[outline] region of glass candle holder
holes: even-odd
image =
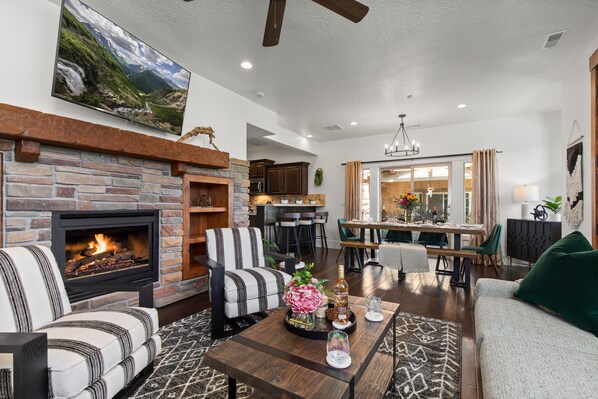
[[[321,319],[325,319],[326,317],[326,310],[328,309],[328,305],[327,303],[323,305],[321,305],[316,309],[315,314],[316,317]]]
[[[365,316],[367,320],[371,321],[378,322],[383,320],[382,308],[381,299],[375,296],[369,296],[366,300],[366,312]]]
[[[349,367],[351,363],[349,339],[347,333],[339,330],[333,330],[328,333],[327,348],[327,355],[326,360],[329,365],[335,368],[342,369]]]

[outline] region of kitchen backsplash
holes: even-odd
[[[250,203],[254,205],[261,205],[270,203],[275,204],[280,204],[282,200],[288,200],[288,204],[296,203],[296,201],[303,201],[303,204],[311,204],[310,201],[316,201],[314,206],[326,206],[326,194],[312,194],[310,195],[258,195],[250,196]]]

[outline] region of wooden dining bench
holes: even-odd
[[[458,270],[440,269],[437,264],[436,273],[441,274],[451,275],[451,285],[461,287],[467,290],[470,288],[470,279],[471,263],[477,256],[476,252],[465,250],[445,248],[438,248],[426,247],[428,256],[447,256],[456,258],[460,260]],[[363,268],[363,261],[357,250],[377,250],[381,244],[374,242],[351,241],[341,242],[341,245],[350,257],[350,264],[353,265],[353,257],[356,257],[360,272]]]

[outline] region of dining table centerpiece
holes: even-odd
[[[412,220],[412,212],[415,207],[419,202],[418,197],[414,194],[410,192],[401,194],[399,197],[395,197],[392,199],[396,206],[406,211],[405,212],[405,221],[409,224]]]
[[[289,320],[295,327],[307,330],[312,330],[314,325],[314,314],[318,307],[328,303],[328,299],[325,293],[324,283],[328,280],[324,279],[317,279],[312,275],[311,270],[314,266],[314,263],[306,264],[304,268],[295,272],[284,288],[283,300],[286,305],[290,306],[292,312]]]

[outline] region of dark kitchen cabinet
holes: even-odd
[[[269,165],[273,165],[274,161],[266,159],[256,160],[250,161],[249,174],[249,179],[256,178],[263,178],[267,177],[266,167]]]
[[[511,257],[534,263],[545,250],[561,238],[561,222],[555,222],[515,219],[507,219],[507,255]]]
[[[268,167],[267,170],[267,194],[272,195],[276,195],[285,194],[284,185],[284,179],[283,168],[275,167]]]
[[[308,167],[309,163],[305,162],[299,162],[297,163],[279,164],[267,166],[267,194],[272,195],[308,195]]]

